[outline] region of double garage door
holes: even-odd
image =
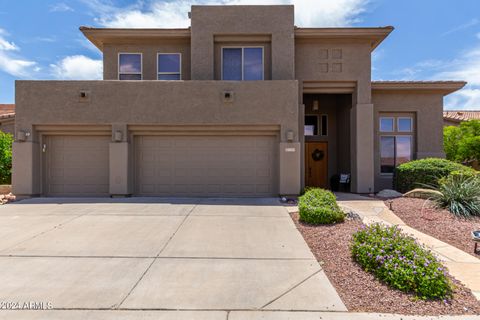
[[[270,196],[278,194],[278,161],[277,152],[278,144],[276,136],[257,136],[253,135],[231,136],[184,136],[142,135],[133,139],[133,150],[134,194],[142,196]],[[109,191],[109,136],[50,136],[46,138],[48,149],[45,158],[45,179],[44,186],[47,196],[107,196]]]

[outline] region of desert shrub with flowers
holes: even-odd
[[[364,270],[372,273],[380,280],[391,286],[404,292],[413,293],[420,299],[449,299],[452,295],[452,286],[445,268],[430,251],[416,242],[413,238],[401,233],[400,229],[395,226],[391,227],[380,224],[375,224],[364,227],[353,235],[352,253],[354,260],[358,262]]]

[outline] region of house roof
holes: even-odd
[[[136,29],[128,28],[130,29],[122,28],[98,28],[82,26],[79,29],[85,36],[89,40],[99,49],[103,52],[103,47],[104,43],[112,42],[119,43],[126,43],[126,44],[141,40],[162,39],[186,39],[190,38],[190,28],[168,29]]]
[[[295,38],[300,39],[353,39],[370,40],[372,49],[373,50],[394,30],[394,26],[387,26],[383,27],[369,27],[351,28],[353,27],[345,28],[307,28],[295,27]]]
[[[191,35],[191,28],[167,29],[107,28],[98,28],[81,26],[80,31],[98,48],[103,52],[103,45],[108,42],[123,43],[130,43],[141,40],[162,39],[188,39]],[[303,28],[295,27],[295,37],[301,39],[356,39],[371,40],[372,50],[377,46],[393,31],[394,27],[388,26],[386,27],[360,28]]]
[[[372,90],[383,91],[413,91],[436,92],[444,94],[442,95],[447,95],[463,88],[467,83],[463,81],[372,81]]]
[[[480,110],[447,110],[443,112],[443,116],[444,120],[447,120],[455,122],[459,122],[471,120],[480,120]]]
[[[0,119],[5,119],[14,118],[15,114],[15,104],[0,104]]]

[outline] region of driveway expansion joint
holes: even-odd
[[[260,310],[266,308],[266,307],[279,299],[295,289],[296,288],[307,281],[314,276],[322,271],[322,270],[321,266],[320,269],[316,271],[301,281],[290,288],[286,290],[286,291],[279,295],[275,298],[268,302],[266,304],[259,308]]]
[[[197,206],[199,204],[195,204],[189,211],[185,216],[179,225],[155,257],[133,286],[129,291],[127,294],[116,307],[117,310],[125,301],[131,294],[142,280],[151,268],[152,266],[160,255],[165,249],[176,234],[181,227],[185,222],[190,215]]]

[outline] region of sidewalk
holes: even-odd
[[[337,196],[339,205],[346,211],[351,211],[359,215],[365,224],[380,223],[391,225],[397,225],[404,232],[412,236],[432,250],[445,264],[448,268],[451,275],[461,282],[467,287],[472,290],[473,294],[480,300],[480,259],[474,257],[459,249],[410,227],[391,211],[387,207],[383,201],[352,194],[338,193]]]

